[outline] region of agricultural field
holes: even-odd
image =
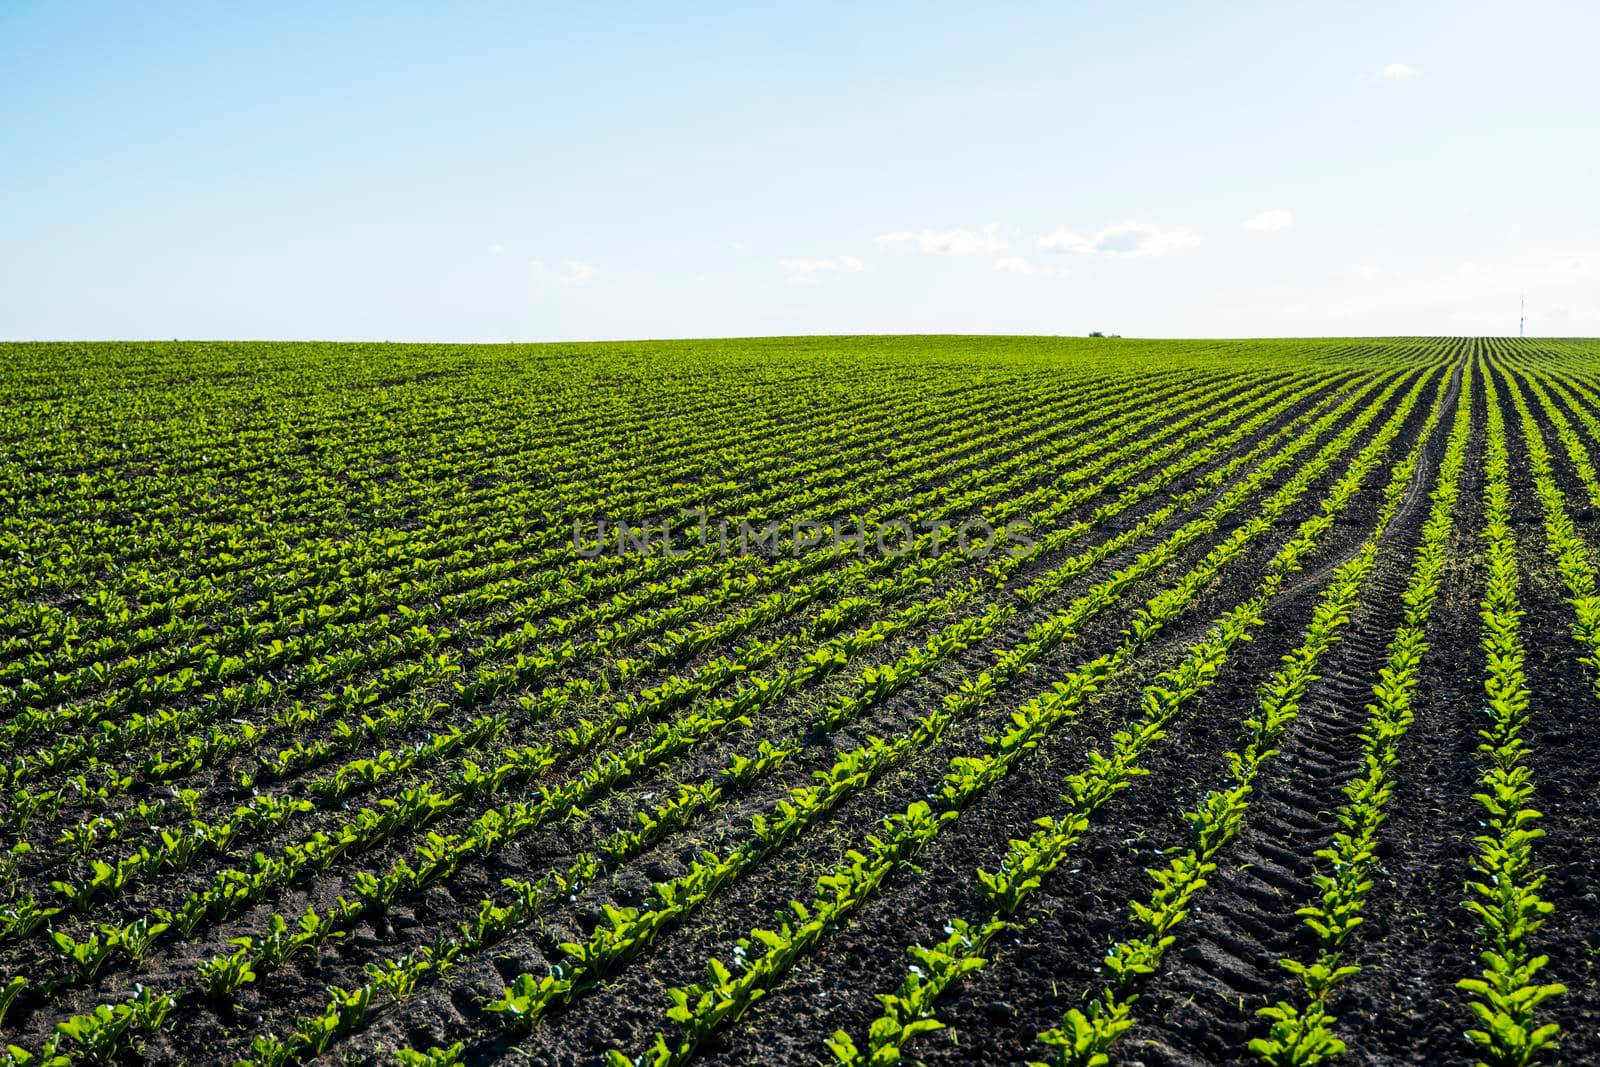
[[[684,1064],[1383,1064],[1600,1062],[1600,342],[1427,338],[1220,342],[903,337],[526,346],[250,344],[1,344],[0,397],[0,1065],[103,1062]]]

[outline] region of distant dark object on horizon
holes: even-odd
[[[1120,338],[1121,335],[1115,334],[1106,334],[1100,331],[1093,331],[1088,334],[1088,338]]]

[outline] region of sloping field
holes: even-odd
[[[904,337],[498,347],[355,345],[0,345],[0,582],[0,1062],[533,1063],[1307,1063],[1600,1062],[1600,342],[1443,339],[1194,342]]]

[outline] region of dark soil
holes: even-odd
[[[1146,979],[1114,1061],[1158,1066],[1253,1062],[1246,1045],[1266,1028],[1255,1012],[1298,988],[1277,963],[1309,943],[1295,910],[1309,901],[1315,852],[1331,839],[1375,678],[1385,659],[1457,400],[1471,403],[1476,418],[1439,597],[1363,924],[1347,952],[1359,969],[1330,1002],[1351,1064],[1428,1064],[1471,1059],[1458,980],[1477,972],[1481,938],[1461,901],[1480,820],[1476,792],[1483,670],[1479,633],[1485,384],[1498,390],[1510,434],[1514,522],[1534,713],[1526,739],[1546,836],[1537,846],[1553,911],[1534,941],[1551,958],[1545,977],[1569,987],[1550,1007],[1567,1063],[1600,1062],[1600,700],[1569,629],[1573,614],[1548,554],[1521,428],[1505,378],[1496,373],[1469,398],[1453,391],[1349,622],[1257,785],[1243,829],[1224,852],[1157,973]],[[685,783],[705,778],[762,739],[798,739],[800,750],[778,774],[741,791],[520,930],[398,1004],[379,993],[363,1027],[336,1042],[334,1057],[388,1063],[395,1047],[465,1044],[467,1062],[593,1063],[609,1050],[644,1053],[659,1030],[674,1038],[666,991],[696,981],[755,927],[776,926],[790,900],[809,900],[817,877],[876,830],[882,818],[931,793],[955,756],[980,754],[1017,708],[1082,662],[1117,647],[1136,609],[1196,563],[1235,527],[1214,531],[1144,578],[937,744],[909,755],[776,855],[758,863],[633,959],[526,1035],[508,1032],[484,1004],[518,973],[543,974],[600,921],[603,905],[634,906],[706,849],[724,850],[747,838],[751,818],[869,736],[900,733],[1045,618],[1203,510],[1208,498],[1072,582],[1047,604],[1021,607],[987,638],[942,662],[843,730],[807,729],[819,705],[849,689],[860,667],[894,660],[941,628],[1012,594],[985,588],[957,610],[873,648],[839,674],[790,694],[751,722],[630,779],[576,818],[545,826],[425,891],[366,914],[347,935],[263,978],[223,1005],[192,993],[144,1053],[151,1062],[214,1062],[245,1055],[255,1033],[286,1034],[327,1001],[326,987],[364,983],[368,964],[453,935],[485,899],[505,900],[500,880],[555,871]],[[1390,467],[1416,441],[1431,392],[1314,554],[1141,763],[1146,772],[1112,801],[986,953],[988,962],[938,1004],[944,1028],[909,1047],[911,1060],[944,1065],[1045,1059],[1035,1036],[1105,985],[1100,965],[1108,945],[1135,932],[1127,908],[1151,889],[1147,871],[1190,842],[1183,813],[1220,782],[1262,684],[1299,642],[1329,576],[1370,534]],[[1139,714],[1142,689],[1178,660],[1220,614],[1253,594],[1266,563],[1343,472],[1353,448],[1075,718],[1044,740],[1004,781],[946,826],[929,848],[802,957],[758,1005],[696,1051],[701,1063],[798,1065],[829,1061],[825,1040],[838,1028],[859,1039],[907,971],[907,946],[939,942],[949,919],[988,914],[975,880],[1041,817],[1060,812],[1062,780]],[[59,1017],[129,995],[135,986],[194,988],[197,965],[280,913],[291,919],[351,894],[354,871],[382,872],[412,851],[423,832],[409,832],[203,927],[193,941],[165,940],[139,969],[118,962],[42,1005],[24,997],[6,1020],[5,1040],[36,1047]],[[56,922],[77,934],[175,903],[256,848],[269,853],[423,781],[447,786],[465,759],[490,763],[500,747],[555,740],[574,721],[674,674],[686,675],[730,649],[716,646],[659,666],[545,723],[516,722],[496,745],[462,752],[265,832],[229,854],[136,886],[122,900]],[[1127,528],[1213,469],[1206,465],[1018,575],[1012,588]],[[1600,516],[1530,393],[1577,527],[1600,563]],[[52,826],[17,866],[17,887],[48,894],[47,881],[78,862]],[[245,753],[191,776],[212,816],[249,797],[236,778],[260,753]],[[60,971],[45,940],[0,943],[0,975]],[[578,772],[587,754],[496,800],[526,799]],[[407,370],[374,388],[422,389],[454,372]],[[451,706],[402,744],[490,709]],[[142,790],[74,813],[120,812],[169,790]],[[488,802],[451,813],[427,830],[460,834]],[[759,625],[738,641],[795,634],[800,616]],[[977,568],[964,567],[893,607],[955,588]],[[989,400],[953,388],[950,407],[968,418]],[[494,478],[464,488],[462,500],[493,499]],[[744,601],[698,612],[691,622],[728,618]],[[1044,461],[1024,485],[1045,485],[1062,473]],[[602,665],[581,662],[557,678],[588,677]],[[323,767],[270,787],[288,794]],[[1261,500],[1295,473],[1292,465],[1258,493]],[[341,759],[384,747],[364,742]],[[1088,516],[1094,499],[1061,520]],[[769,421],[805,417],[788,407]],[[1457,359],[1477,349],[1451,341]]]

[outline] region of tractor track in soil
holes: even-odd
[[[1187,921],[1188,929],[1141,1000],[1140,1020],[1128,1035],[1123,1054],[1153,1066],[1213,1064],[1238,1060],[1260,1027],[1253,1010],[1289,994],[1291,987],[1277,961],[1294,953],[1306,931],[1295,912],[1311,900],[1315,853],[1331,841],[1344,786],[1360,766],[1355,760],[1373,686],[1387,658],[1387,646],[1404,618],[1403,596],[1460,395],[1461,369],[1457,368],[1432,438],[1424,445],[1416,472],[1380,542],[1379,556],[1363,587],[1355,613],[1327,657],[1255,793],[1241,834],[1225,853]],[[1317,587],[1331,573],[1335,565],[1321,568]]]
[[[1427,645],[1413,699],[1414,721],[1403,742],[1365,912],[1366,920],[1345,951],[1346,961],[1362,969],[1336,990],[1328,1006],[1349,1049],[1345,1062],[1367,1064],[1456,1062],[1467,1056],[1454,983],[1475,957],[1473,924],[1459,902],[1479,816],[1475,801],[1478,713],[1483,701],[1478,609],[1483,583],[1478,563],[1483,514],[1485,411],[1480,387],[1473,392],[1473,428],[1462,473],[1447,561],[1426,633]]]

